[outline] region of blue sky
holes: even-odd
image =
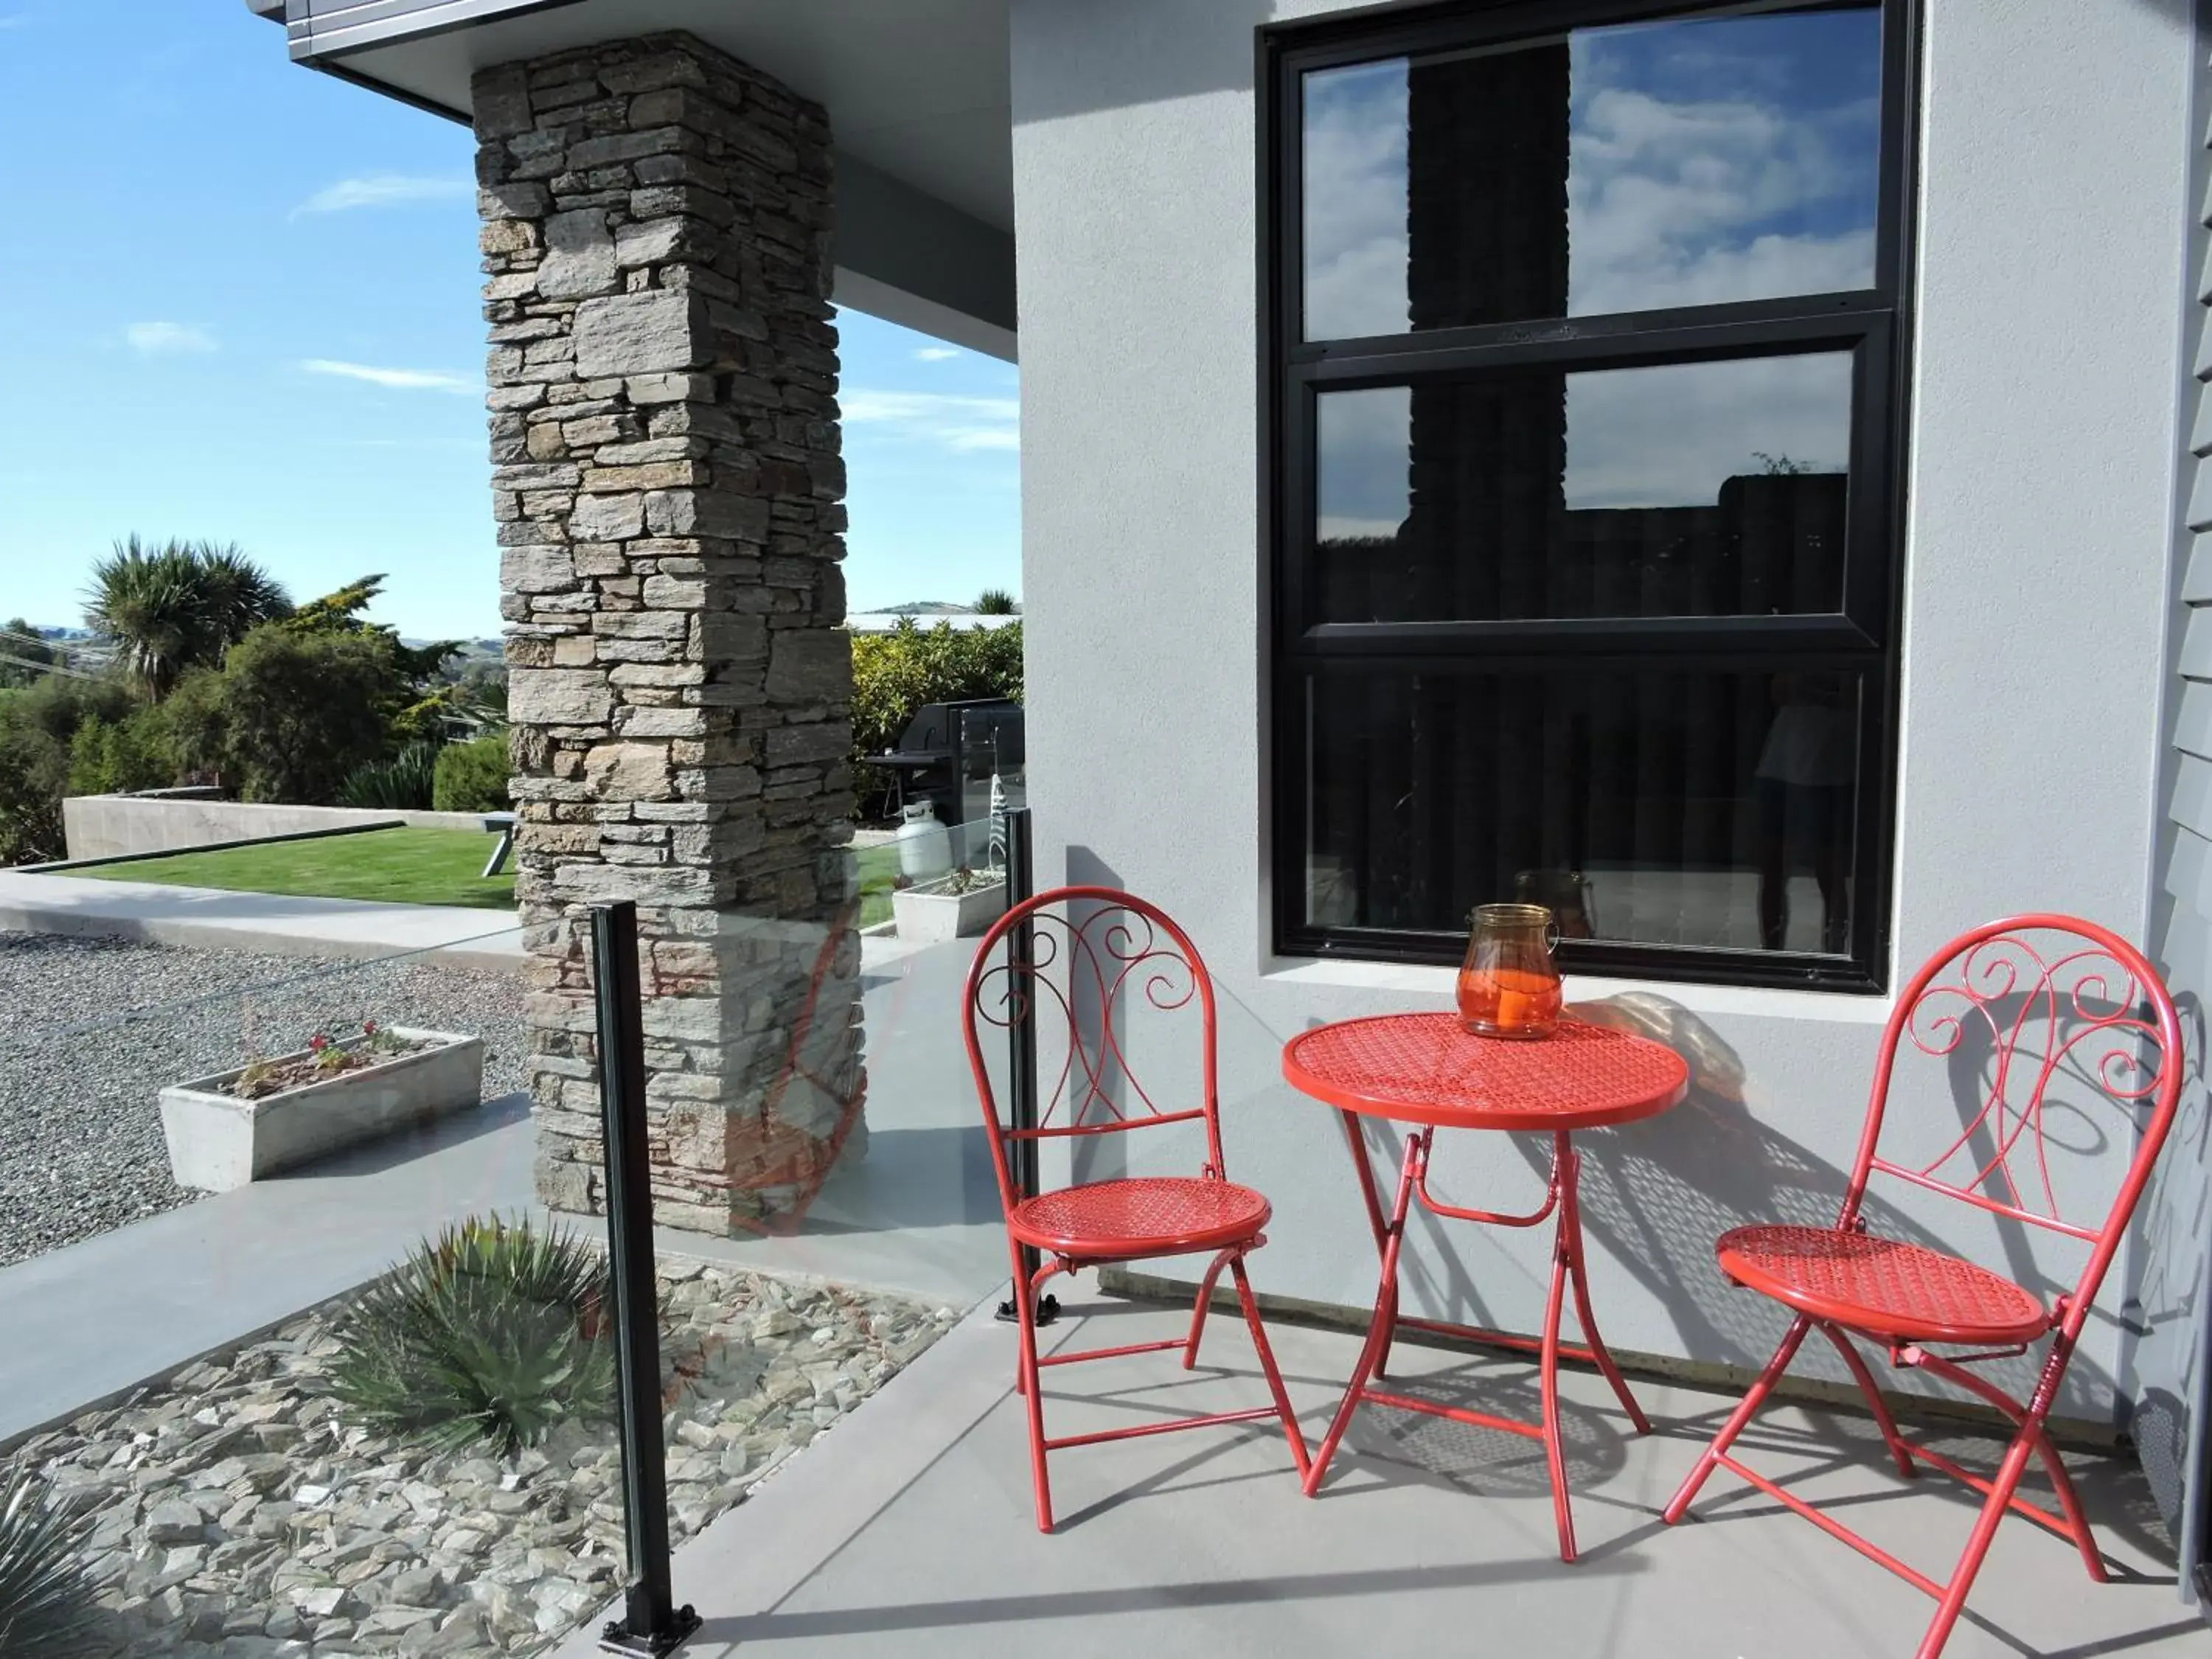
[[[471,137],[464,128],[289,64],[281,31],[231,0],[0,0],[0,221],[11,228],[0,284],[10,394],[0,406],[0,616],[75,624],[88,565],[124,534],[237,541],[304,599],[372,570],[391,573],[377,616],[413,635],[488,635],[497,632],[497,562],[489,516]],[[846,572],[853,609],[928,598],[966,602],[985,586],[1019,589],[1016,375],[1014,368],[861,315],[842,314],[851,529]]]

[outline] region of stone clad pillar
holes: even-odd
[[[563,1211],[598,1209],[601,1152],[586,905],[629,897],[640,909],[656,1213],[690,1229],[793,1225],[834,1162],[860,1152],[862,1092],[856,913],[848,872],[851,667],[841,566],[844,520],[830,293],[831,135],[821,108],[689,35],[661,35],[592,46],[480,71],[473,85],[489,342],[489,401],[510,683],[520,900],[532,962],[529,1013],[541,1200]]]

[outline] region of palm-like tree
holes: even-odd
[[[1018,605],[1013,594],[1003,589],[991,588],[983,591],[978,597],[973,608],[975,613],[984,615],[1012,615],[1017,613]]]
[[[234,544],[172,542],[153,546],[132,534],[95,565],[87,595],[87,621],[94,632],[115,644],[118,665],[158,702],[189,668],[219,662],[225,649],[260,623],[289,614],[292,604],[282,586]]]

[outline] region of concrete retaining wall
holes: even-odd
[[[482,830],[483,813],[393,811],[258,804],[155,796],[101,795],[68,798],[64,804],[67,858],[79,860],[185,849],[201,846],[403,820],[411,827]]]

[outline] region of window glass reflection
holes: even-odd
[[[1874,5],[1580,29],[1549,40],[1311,71],[1303,86],[1304,337],[1340,338],[1557,316],[1598,314],[1867,288],[1874,280],[1880,68],[1880,13]]]
[[[1460,933],[1473,905],[1508,899],[1547,904],[1567,938],[1708,948],[1845,955],[1850,931],[1863,682],[1857,674],[1619,671],[1567,665],[1529,675],[1332,671],[1311,677],[1307,688],[1306,917],[1311,927]]]
[[[1316,510],[1310,619],[1327,623],[1831,613],[1841,610],[1852,392],[1850,354],[1828,352],[1568,374],[1533,370],[1406,386],[1324,392],[1316,396]]]

